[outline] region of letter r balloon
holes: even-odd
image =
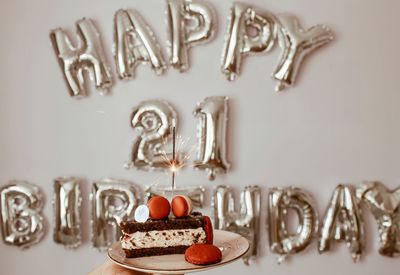
[[[119,223],[129,218],[133,218],[134,210],[140,204],[141,198],[141,193],[140,188],[131,182],[122,180],[110,179],[103,179],[93,183],[91,195],[91,203],[92,243],[94,247],[100,250],[105,250],[114,242],[118,240],[121,236],[121,232],[119,228]]]

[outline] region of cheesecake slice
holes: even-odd
[[[143,223],[132,221],[121,222],[120,227],[123,234],[121,238],[121,244],[122,248],[125,252],[127,258],[133,258],[149,256],[154,256],[172,254],[184,254],[187,248],[194,244],[207,243],[212,244],[213,240],[213,231],[210,217],[201,215],[201,213],[194,213],[186,218],[176,218],[172,217],[162,220],[152,220],[150,219]]]

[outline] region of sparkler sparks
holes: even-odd
[[[165,149],[161,150],[162,157],[165,164],[168,169],[168,174],[171,174],[171,181],[172,179],[171,186],[173,191],[176,187],[176,175],[181,169],[187,165],[189,159],[191,154],[195,149],[191,147],[189,151],[187,147],[190,138],[183,139],[182,137],[176,134],[176,128],[174,125],[171,130],[172,134],[172,153],[166,153]],[[167,140],[164,140],[163,143],[167,145]]]
[[[178,171],[179,168],[174,164],[173,165],[172,164],[170,168],[171,172],[173,172],[173,173]]]

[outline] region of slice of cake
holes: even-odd
[[[176,218],[172,217],[162,220],[158,220],[150,219],[143,223],[132,221],[122,222],[120,225],[123,235],[121,238],[121,244],[122,248],[125,252],[127,258],[135,258],[140,257],[173,254],[184,254],[187,248],[194,244],[207,243],[212,245],[213,239],[213,230],[210,218],[199,213],[195,213],[183,218]]]

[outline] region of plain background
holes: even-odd
[[[348,0],[327,1],[313,0],[248,1],[275,13],[288,12],[298,15],[304,28],[320,23],[328,24],[336,34],[335,41],[312,55],[305,63],[294,87],[282,93],[274,93],[275,84],[270,75],[278,59],[280,51],[278,47],[266,55],[245,58],[241,77],[230,84],[220,72],[220,59],[228,11],[232,1],[213,1],[218,15],[218,32],[214,42],[191,49],[191,70],[183,75],[170,68],[163,77],[157,77],[147,66],[139,66],[135,80],[117,81],[112,57],[113,15],[120,8],[136,8],[154,30],[164,50],[166,45],[165,2],[158,0],[102,0],[70,1],[50,0],[2,0],[0,5],[0,31],[1,35],[0,68],[0,181],[2,186],[12,179],[27,180],[41,186],[46,198],[43,212],[47,220],[47,234],[40,243],[25,251],[0,243],[0,274],[84,274],[106,260],[106,255],[93,249],[89,240],[89,198],[90,181],[106,177],[129,179],[143,187],[167,176],[161,173],[124,170],[123,163],[128,160],[132,142],[138,134],[130,127],[129,120],[132,108],[142,100],[159,98],[171,102],[179,114],[179,132],[196,144],[196,119],[191,115],[196,103],[208,96],[225,95],[230,97],[230,110],[228,140],[228,157],[233,165],[230,173],[209,183],[205,173],[188,168],[179,175],[177,185],[204,185],[209,193],[216,184],[229,184],[239,191],[244,185],[257,184],[263,188],[263,211],[259,259],[247,268],[241,261],[206,273],[211,274],[225,273],[334,275],[339,274],[395,274],[399,267],[399,260],[382,257],[378,253],[376,224],[369,212],[365,212],[367,243],[365,256],[360,263],[354,265],[344,244],[337,244],[330,254],[318,255],[315,240],[306,252],[292,257],[282,265],[276,264],[276,257],[269,252],[265,228],[266,196],[269,187],[294,185],[309,190],[318,203],[318,211],[322,217],[333,190],[338,183],[358,184],[365,180],[380,180],[393,189],[400,183],[399,166],[400,146],[398,68],[400,44],[398,26],[399,1],[391,0],[378,1]],[[93,88],[90,97],[80,101],[70,98],[49,39],[49,31],[59,26],[75,32],[74,22],[81,17],[93,18],[102,34],[104,46],[116,80],[110,96],[102,97]],[[52,180],[59,176],[78,176],[86,179],[82,212],[84,244],[76,250],[67,250],[52,241]]]

